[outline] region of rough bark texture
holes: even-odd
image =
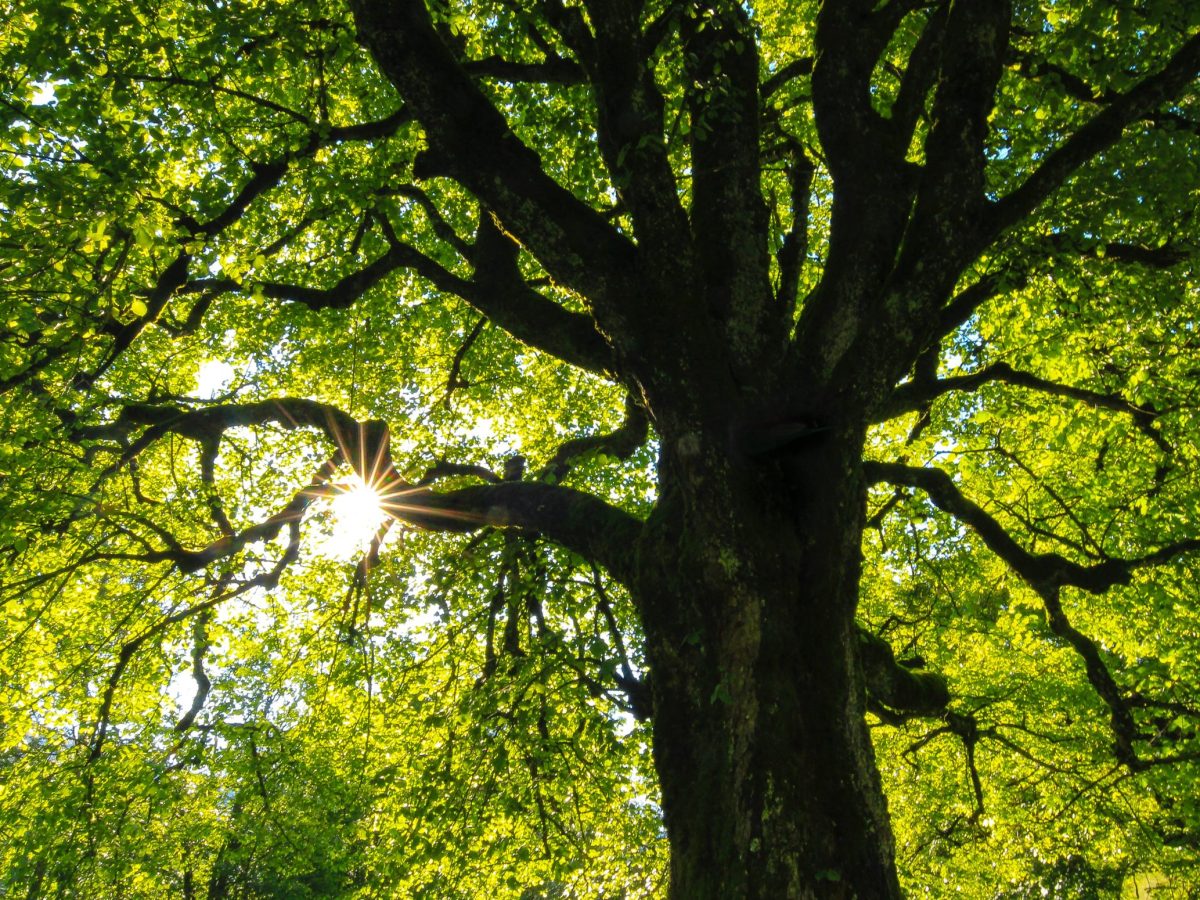
[[[864,719],[865,689],[856,661],[857,635],[854,625],[863,501],[862,475],[843,461],[852,457],[832,438],[778,460],[740,459],[712,450],[693,453],[689,435],[663,453],[664,497],[640,547],[636,593],[644,609],[655,704],[655,749],[672,852],[672,898],[898,897],[891,833]]]

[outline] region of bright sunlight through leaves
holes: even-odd
[[[366,548],[388,517],[381,507],[381,497],[373,487],[365,483],[356,475],[345,481],[330,502],[333,515],[333,532],[325,549],[328,555],[341,558],[352,556]]]

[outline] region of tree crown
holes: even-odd
[[[653,708],[638,596],[639,542],[698,457],[723,471],[789,474],[790,460],[825,441],[847,448],[844,471],[866,496],[857,621],[873,736],[909,885],[970,885],[979,895],[1118,887],[1125,878],[1196,873],[1200,613],[1192,597],[1199,537],[1196,433],[1200,18],[1190,4],[582,2],[37,3],[13,3],[1,36],[0,381],[7,402],[0,456],[0,699],[0,802],[11,825],[0,883],[31,891],[246,892],[250,895],[657,896],[667,876],[647,721]],[[355,476],[380,492],[383,518],[354,533],[334,513]]]

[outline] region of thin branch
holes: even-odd
[[[165,75],[134,72],[130,73],[117,73],[115,77],[143,83],[158,83],[177,86],[198,88],[246,100],[258,106],[280,113],[309,128],[313,126],[312,120],[306,115],[269,99],[242,90],[221,85],[215,80],[204,80],[188,78],[177,74]]]
[[[241,219],[251,204],[261,195],[279,185],[295,160],[313,156],[322,148],[349,141],[370,141],[390,136],[411,120],[408,110],[402,108],[384,119],[312,132],[304,146],[295,151],[289,151],[265,163],[251,163],[252,175],[223,210],[202,224],[186,214],[179,215],[179,224],[188,231],[193,239],[214,237]],[[189,284],[187,274],[191,259],[190,253],[181,249],[159,275],[154,286],[145,295],[146,312],[125,324],[114,321],[105,324],[101,331],[113,336],[113,343],[97,368],[77,376],[77,383],[84,387],[94,383],[138,337],[148,324],[157,320],[174,294]],[[395,265],[378,274],[373,263],[365,270],[342,281],[364,276],[373,284]],[[290,294],[317,302],[318,298],[312,290],[293,286]],[[192,310],[202,314],[208,307],[203,304]]]
[[[471,386],[471,382],[462,377],[461,371],[466,356],[483,331],[484,327],[488,321],[485,316],[480,316],[456,351],[447,378],[446,387],[442,402],[448,404],[454,391],[461,388],[467,388]]]
[[[230,278],[205,278],[190,280],[183,288],[186,293],[207,293],[213,291],[260,295],[267,298],[302,304],[314,310],[333,308],[342,309],[350,306],[390,274],[404,268],[411,268],[428,277],[437,267],[439,276],[445,271],[430,259],[407,245],[395,243],[386,253],[382,254],[360,269],[344,276],[331,286],[323,288],[269,281],[242,283]]]
[[[270,281],[242,283],[230,278],[196,278],[182,286],[182,292],[205,294],[235,292],[302,304],[312,309],[347,308],[396,270],[411,269],[438,289],[459,297],[518,340],[573,365],[604,375],[612,369],[612,354],[589,316],[569,311],[532,289],[520,276],[515,259],[518,247],[502,235],[489,218],[484,220],[474,246],[468,248],[477,273],[474,280],[466,280],[402,241],[383,217],[377,219],[391,247],[362,268],[346,275],[329,287],[320,288]]]
[[[545,0],[542,11],[547,21],[568,48],[587,66],[594,66],[596,51],[594,38],[584,17],[582,8],[574,5],[568,6],[560,0]]]
[[[1025,286],[1037,262],[1044,258],[1033,253],[1036,249],[1045,249],[1047,255],[1067,249],[1070,245],[1068,235],[1052,234],[1041,239],[1042,247],[1018,248],[1024,259],[1020,264],[1010,263],[983,275],[952,298],[941,310],[935,330],[936,335],[943,336],[952,332],[966,322],[979,307],[993,298]],[[1156,247],[1121,241],[1111,241],[1077,248],[1081,258],[1100,263],[1126,263],[1158,269],[1168,269],[1195,258],[1198,247],[1185,243],[1169,243]]]
[[[150,322],[157,318],[173,295],[186,284],[191,257],[187,252],[181,250],[159,275],[153,287],[148,293],[145,300],[146,312],[128,323],[123,324],[114,320],[106,323],[102,330],[113,337],[112,345],[99,365],[91,372],[78,374],[75,380],[77,385],[89,386],[99,378],[133,342]]]
[[[789,141],[793,159],[788,171],[788,177],[792,223],[777,253],[780,281],[777,294],[779,303],[790,319],[797,302],[800,277],[806,260],[808,247],[809,210],[815,167],[802,145]]]
[[[575,61],[554,56],[539,62],[516,62],[494,55],[483,59],[463,61],[462,67],[469,75],[510,83],[522,82],[567,85],[586,83],[585,71]]]
[[[225,512],[216,488],[215,479],[215,461],[219,453],[220,437],[201,443],[201,478],[207,489],[208,494],[207,498],[212,517],[223,535],[230,537],[234,535],[234,530]],[[137,460],[130,460],[130,471],[133,472]]]
[[[205,223],[183,222],[195,236],[213,237],[240,219],[251,203],[261,195],[279,184],[294,162],[314,155],[323,148],[346,142],[378,140],[393,135],[404,125],[412,121],[412,116],[408,108],[403,107],[381,120],[331,128],[326,131],[313,131],[301,149],[287,152],[265,163],[251,163],[252,176],[224,209]]]
[[[1063,232],[1057,232],[1041,237],[1041,242],[1051,252],[1076,254],[1083,259],[1116,263],[1128,263],[1156,269],[1170,269],[1182,263],[1196,258],[1199,246],[1185,242],[1166,242],[1155,248],[1142,244],[1119,241],[1097,242],[1082,241],[1077,236]]]
[[[196,685],[196,692],[189,708],[176,724],[174,730],[178,732],[186,731],[194,722],[204,705],[211,690],[212,683],[203,665],[204,656],[211,644],[206,629],[211,617],[211,610],[206,610],[193,621],[192,675]]]
[[[534,476],[535,480],[558,484],[566,477],[574,463],[581,458],[589,455],[604,454],[626,461],[638,448],[644,445],[648,437],[649,427],[648,419],[642,406],[631,396],[627,394],[625,408],[625,420],[619,428],[609,433],[571,439],[561,444],[548,463]]]
[[[1045,155],[1044,161],[1020,186],[991,205],[980,233],[982,247],[990,244],[1005,231],[1037,208],[1079,169],[1118,141],[1128,125],[1153,112],[1161,105],[1175,97],[1193,81],[1200,68],[1200,34],[1195,34],[1185,42],[1158,73],[1145,78],[1131,89],[1113,98],[1084,125],[1077,130],[1057,148]]]
[[[433,202],[426,191],[415,185],[403,184],[392,186],[386,186],[379,191],[380,195],[397,196],[416,202],[425,214],[438,238],[450,245],[465,259],[471,256],[470,244],[462,237],[456,231]]]
[[[998,382],[1026,388],[1050,395],[1072,399],[1094,408],[1115,411],[1130,415],[1138,428],[1166,455],[1173,453],[1171,446],[1154,426],[1160,413],[1153,405],[1136,405],[1119,394],[1105,393],[1058,383],[1014,368],[1001,360],[970,374],[939,379],[910,381],[897,387],[890,401],[880,414],[880,419],[887,419],[923,408],[933,400],[948,393],[974,391],[986,384]]]
[[[299,523],[293,523],[287,548],[272,570],[258,575],[238,585],[234,590],[219,592],[209,599],[165,617],[122,645],[117,661],[106,684],[92,738],[88,759],[89,764],[94,763],[100,757],[109,727],[112,704],[122,676],[138,650],[149,640],[162,634],[170,627],[195,615],[206,613],[219,604],[229,599],[239,596],[256,587],[273,588],[285,568],[293,562],[298,554],[299,544]]]
[[[658,17],[648,23],[643,32],[640,44],[640,51],[644,58],[653,58],[657,50],[670,33],[678,27],[678,20],[686,5],[678,0],[671,0],[665,4],[663,10]]]
[[[497,484],[505,480],[486,467],[481,465],[454,463],[442,460],[426,470],[416,485],[421,486],[428,486],[443,478],[464,477],[471,477],[478,478],[488,483]]]
[[[1058,83],[1067,95],[1083,102],[1100,104],[1112,102],[1120,97],[1119,93],[1108,87],[1102,91],[1095,88],[1079,76],[1071,72],[1064,67],[1019,48],[1011,48],[1009,54],[1010,62],[1016,62],[1015,70],[1024,78]]]

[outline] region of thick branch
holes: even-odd
[[[910,140],[919,117],[924,113],[925,103],[936,78],[947,21],[948,4],[941,4],[929,13],[926,23],[910,56],[901,79],[901,85],[891,109],[891,122],[897,138],[906,143]]]
[[[633,246],[596,213],[544,173],[539,157],[514,135],[502,115],[482,93],[445,47],[420,0],[355,0],[351,3],[361,40],[423,126],[429,149],[417,162],[418,177],[445,175],[455,179],[491,208],[555,278],[585,296],[602,309],[614,299],[614,285],[623,285],[634,254]]]
[[[767,243],[769,216],[761,190],[758,44],[748,14],[737,5],[701,5],[683,18],[681,29],[684,54],[693,174],[692,232],[707,312],[726,322],[727,342],[742,370],[761,369],[783,350],[786,331],[791,324],[790,310],[781,311],[770,288]]]
[[[479,226],[471,255],[475,270],[475,279],[468,283],[447,273],[435,284],[460,296],[492,322],[521,341],[551,354],[569,363],[603,375],[614,370],[613,353],[590,317],[564,309],[529,286],[521,275],[518,265],[518,247],[497,225],[485,209],[481,209]]]
[[[903,716],[929,716],[942,714],[950,700],[945,678],[939,674],[912,669],[897,662],[889,642],[859,626],[858,631],[859,658],[870,699],[883,706],[886,711]]]
[[[383,509],[395,519],[430,530],[468,532],[487,526],[512,527],[535,531],[608,569],[619,581],[631,578],[632,550],[642,526],[638,519],[596,497],[575,490],[540,483],[516,481],[469,487],[443,493],[407,483],[395,469],[389,450],[390,434],[386,424],[378,421],[359,422],[331,405],[301,398],[281,398],[276,400],[184,410],[172,407],[137,405],[126,407],[121,420],[149,426],[105,475],[128,463],[169,433],[205,444],[232,428],[275,423],[285,428],[312,427],[322,431],[338,451],[318,472],[306,489],[297,493],[285,508],[264,521],[197,551],[177,547],[152,554],[154,561],[172,561],[183,571],[194,571],[237,552],[249,543],[272,539],[284,526],[297,524],[343,460],[384,497]]]
[[[791,353],[800,377],[836,383],[859,376],[841,370],[842,364],[857,370],[859,359],[906,356],[908,348],[894,340],[898,335],[915,334],[907,307],[924,299],[910,292],[903,302],[881,307],[887,295],[878,289],[888,282],[912,212],[917,170],[906,158],[907,145],[898,139],[893,126],[874,109],[871,90],[874,68],[896,27],[913,4],[894,1],[882,6],[862,1],[822,4],[817,21],[817,56],[812,76],[813,105],[821,147],[835,187],[830,215],[828,250],[820,283],[804,301]],[[887,379],[864,387],[863,396],[875,395]],[[905,318],[903,328],[896,328],[895,318]],[[881,376],[889,366],[876,366]]]
[[[510,83],[526,82],[567,85],[580,84],[586,80],[584,70],[574,61],[558,57],[549,57],[541,62],[515,62],[494,55],[483,59],[464,61],[463,68],[469,75]]]
[[[642,50],[638,3],[627,2],[588,3],[588,13],[596,35],[586,58],[596,99],[598,143],[619,196],[631,215],[641,251],[655,260],[645,271],[665,286],[674,282],[678,288],[690,280],[691,255],[688,240],[688,224],[663,135],[663,99]],[[568,15],[564,9],[556,14],[561,18]]]
[[[777,294],[779,306],[790,321],[798,299],[799,281],[807,255],[808,247],[809,210],[812,182],[816,168],[801,145],[793,143],[791,149],[793,158],[788,173],[792,224],[776,254],[780,273],[780,282]]]
[[[979,0],[954,4],[948,9],[941,45],[937,86],[933,102],[931,128],[925,143],[925,156],[916,203],[898,269],[906,273],[927,270],[918,277],[923,280],[932,276],[950,290],[972,248],[970,237],[984,203],[984,147],[989,128],[988,121],[1006,49],[1011,8],[1010,0]],[[940,266],[928,266],[930,258],[944,260]],[[933,284],[934,297],[943,285]],[[933,21],[927,28],[938,27]]]
[[[617,579],[628,585],[633,573],[633,548],[640,534],[642,523],[636,518],[592,495],[569,488],[534,482],[515,481],[467,487],[443,493],[424,488],[405,488],[387,491],[391,496],[383,505],[386,512],[401,521],[429,530],[466,533],[486,527],[513,527],[536,532],[553,541],[604,567]]]
[[[114,471],[129,462],[166,434],[171,433],[202,443],[218,440],[224,432],[234,428],[276,423],[285,428],[311,427],[323,431],[340,449],[353,451],[366,442],[365,437],[376,423],[362,425],[337,408],[310,399],[286,397],[252,403],[220,405],[191,410],[150,404],[129,404],[123,410],[116,425],[149,426],[141,436],[130,445],[110,471]],[[346,456],[353,459],[353,452],[347,452]]]
[[[789,82],[798,77],[811,76],[814,65],[813,57],[801,57],[792,60],[779,68],[763,81],[760,87],[760,95],[763,101],[767,100]]]
[[[891,3],[873,13],[871,2],[855,1],[822,4],[817,20],[816,40],[818,52],[812,71],[814,111],[822,145],[828,155],[828,164],[835,182],[852,179],[878,165],[881,151],[894,157],[895,149],[887,123],[872,107],[870,89],[874,67],[902,14],[898,11],[909,4]]]

